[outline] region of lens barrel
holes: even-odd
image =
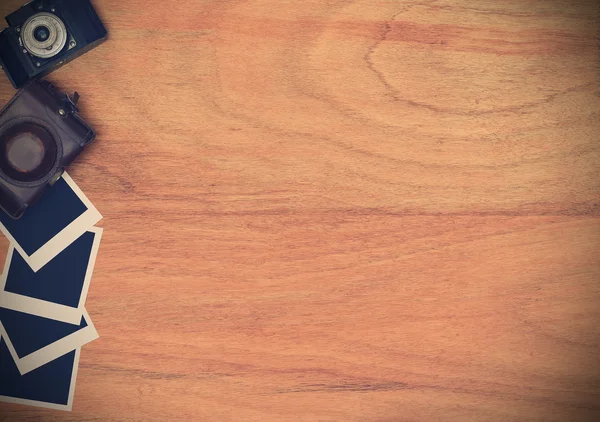
[[[23,45],[28,52],[37,57],[46,59],[54,57],[62,51],[66,44],[68,36],[66,27],[62,20],[57,16],[51,13],[42,12],[32,16],[24,23],[21,32],[21,36]]]
[[[20,182],[33,182],[46,178],[53,169],[57,155],[57,144],[52,134],[42,127],[33,123],[24,122],[7,129],[0,137],[0,171],[10,178]]]

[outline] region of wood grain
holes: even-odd
[[[50,76],[53,83],[82,95],[82,113],[98,129],[98,139],[69,172],[103,214],[105,231],[87,305],[102,338],[83,349],[73,413],[0,405],[1,420],[62,421],[147,421],[222,420],[266,421],[531,420],[582,421],[600,419],[600,114],[599,7],[597,1],[469,1],[313,0],[309,1],[227,0],[182,1],[94,0],[111,34],[109,42]],[[0,101],[6,102],[14,92],[5,79],[0,80]],[[0,7],[2,15],[16,8],[22,1],[6,0]]]

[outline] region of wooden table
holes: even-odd
[[[510,420],[579,421],[600,419],[600,65],[599,54],[600,8],[597,1],[441,1],[94,0],[109,30],[110,41],[49,77],[63,89],[80,92],[82,114],[98,129],[98,139],[69,172],[105,217],[101,224],[105,231],[87,305],[101,339],[83,348],[72,414],[0,404],[2,420],[55,421],[289,421]],[[4,104],[15,92],[3,76],[0,81],[0,99]],[[23,0],[6,0],[0,7],[2,16],[19,6]]]

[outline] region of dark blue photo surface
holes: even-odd
[[[86,275],[95,236],[94,232],[87,232],[70,245],[36,273],[29,266],[17,251],[13,251],[12,257],[6,280],[5,291],[29,297],[76,308],[78,307]]]
[[[65,228],[88,209],[63,178],[60,178],[53,187],[49,188],[36,204],[26,211],[22,218],[18,220],[11,219],[4,213],[0,213],[0,221],[12,235],[17,243],[21,246],[27,255],[31,255]]]
[[[69,396],[75,361],[75,350],[39,368],[24,375],[21,375],[11,356],[4,339],[0,338],[0,396],[63,405],[68,405]]]
[[[0,321],[4,327],[5,331],[17,354],[20,359],[75,332],[76,332],[88,326],[83,316],[80,325],[74,325],[32,315],[4,308],[0,308]]]

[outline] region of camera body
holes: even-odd
[[[106,39],[107,31],[89,0],[33,0],[5,17],[9,27],[0,32],[0,64],[15,88],[21,88],[30,80],[40,78],[48,74],[100,44]]]
[[[0,206],[11,218],[19,218],[29,206],[37,200],[48,186],[53,184],[60,178],[65,168],[81,153],[85,146],[95,138],[94,130],[79,116],[76,103],[78,98],[76,93],[73,99],[57,90],[47,81],[33,81],[15,95],[0,113]]]

